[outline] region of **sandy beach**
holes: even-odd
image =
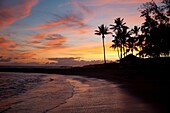
[[[69,76],[54,74],[46,74],[38,73],[40,74],[32,73],[23,73],[1,72],[0,75],[1,82],[0,86],[1,90],[0,109],[0,113],[159,113],[158,110],[149,104],[133,96],[128,93],[122,88],[121,89],[121,84],[119,84],[100,79],[93,78],[89,78],[77,76]],[[9,86],[9,81],[13,87]]]

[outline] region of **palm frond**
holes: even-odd
[[[94,34],[99,35],[104,35],[111,34],[111,32],[109,32],[109,28],[107,27],[103,24],[99,26],[98,25],[98,30],[95,30],[96,33]]]
[[[99,33],[95,33],[95,35],[101,35],[100,31]]]

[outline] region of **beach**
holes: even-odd
[[[27,73],[1,72],[0,75],[1,82],[0,87],[2,89],[0,93],[0,112],[3,113],[16,113],[14,112],[21,113],[159,113],[159,110],[150,104],[130,94],[123,88],[121,88],[122,84],[107,81],[103,79],[91,78],[84,77],[71,75],[47,74],[39,73]]]

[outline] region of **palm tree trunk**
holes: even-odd
[[[119,48],[117,46],[118,57],[120,60],[120,55]]]
[[[104,58],[104,64],[106,64],[106,60],[105,49],[104,39],[104,35],[102,36],[103,46]]]
[[[122,59],[123,53],[122,47],[123,48],[121,43],[121,47],[120,50],[121,48],[120,52],[121,50],[121,55],[120,59]]]
[[[125,57],[126,56],[124,44],[123,46],[123,56]]]

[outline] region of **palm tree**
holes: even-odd
[[[122,46],[123,50],[124,54],[123,52],[124,58],[127,54],[127,41],[131,34],[129,30],[128,32],[129,27],[125,26],[122,26],[121,41],[122,39],[121,43],[122,41]]]
[[[112,35],[114,39],[113,38],[111,48],[116,49],[118,54],[119,60],[121,56],[120,55],[120,41],[119,41],[117,36],[116,35]]]
[[[116,18],[114,21],[115,25],[109,25],[113,27],[109,29],[113,29],[113,31],[120,30],[122,27],[123,26],[127,23],[122,22],[125,20],[123,18],[122,20],[119,16],[119,18]]]
[[[138,39],[140,27],[136,26],[133,27],[135,28],[131,29],[131,34],[133,34],[133,36],[130,36],[128,40],[127,39],[129,50],[130,51],[131,51],[133,55],[133,51],[135,50],[138,51],[137,44],[136,46]]]
[[[128,27],[124,25],[127,24],[123,22],[124,20],[125,19],[117,18],[114,20],[114,25],[109,25],[113,27],[109,28],[112,29],[115,35],[112,36],[115,38],[112,42],[115,43],[111,46],[114,48],[117,48],[118,52],[120,49],[120,57],[118,54],[120,60],[121,59],[122,59],[124,47],[125,45],[126,40],[125,42],[126,37],[124,36],[127,34],[125,34],[127,31]],[[119,52],[118,53],[119,55]],[[125,53],[124,54],[125,56]]]
[[[102,35],[103,48],[104,56],[104,64],[106,64],[106,59],[105,50],[105,46],[104,41],[105,35],[110,34],[112,33],[107,31],[109,31],[108,27],[104,26],[104,24],[100,25],[102,26],[98,26],[98,30],[95,30],[95,35]]]

